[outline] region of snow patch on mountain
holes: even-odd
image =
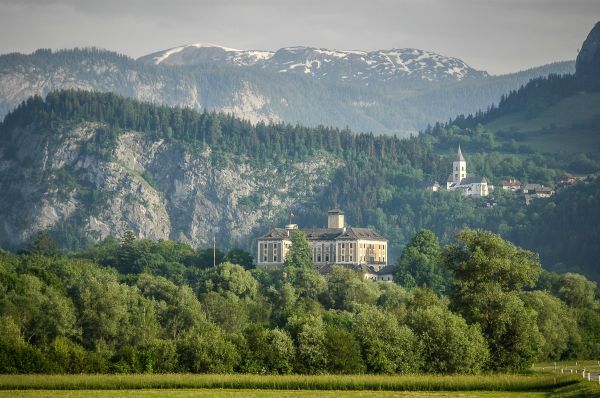
[[[180,46],[182,47],[178,47],[170,49],[166,51],[160,55],[154,57],[154,62],[155,64],[159,64],[172,55],[180,52],[186,47],[184,46]]]
[[[191,65],[209,62],[217,62],[242,67],[254,67],[277,73],[298,73],[318,79],[325,79],[331,81],[358,82],[365,85],[372,81],[384,82],[401,79],[413,79],[431,81],[458,81],[471,78],[478,78],[487,76],[486,72],[473,69],[460,59],[449,57],[423,50],[409,48],[371,51],[349,50],[335,50],[298,46],[281,48],[275,52],[258,50],[241,50],[213,44],[198,43],[185,46],[177,47],[140,58],[141,61],[158,64]]]

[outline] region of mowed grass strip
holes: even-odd
[[[399,376],[377,375],[318,375],[314,376],[300,375],[253,375],[231,374],[222,375],[174,374],[138,374],[134,375],[0,375],[0,390],[123,390],[146,389],[250,389],[273,390],[363,390],[388,391],[547,391],[579,382],[579,377],[568,375],[561,376],[546,374],[518,375],[504,374],[474,375],[405,375]]]
[[[171,390],[142,390],[135,390],[12,390],[0,391],[0,398],[55,398],[59,397],[72,398],[156,398],[160,397],[173,398],[268,398],[389,398],[425,398],[429,397],[440,398],[536,398],[548,397],[546,392],[512,392],[502,391],[436,392],[414,391],[350,391],[272,390],[187,390],[183,389]]]
[[[532,369],[536,371],[554,371],[554,364],[556,364],[556,368],[559,372],[561,368],[568,369],[584,369],[582,368],[591,369],[596,369],[600,368],[600,360],[571,360],[567,361],[549,361],[537,363],[533,365]]]

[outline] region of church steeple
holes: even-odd
[[[462,154],[461,148],[459,144],[457,155],[457,160],[453,162],[453,168],[450,180],[453,184],[461,183],[459,182],[465,178],[467,174],[466,167],[466,161]]]
[[[457,160],[460,161],[465,161],[465,160],[462,154],[460,145],[459,143],[458,149],[458,153]]]

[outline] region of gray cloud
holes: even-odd
[[[151,52],[188,43],[209,42],[245,49],[275,49],[286,46],[299,45],[344,49],[361,49],[368,50],[398,47],[415,47],[461,58],[474,67],[497,73],[506,73],[554,61],[576,58],[577,50],[593,25],[600,18],[600,2],[596,0],[382,0],[359,1],[339,0],[203,0],[199,1],[185,0],[159,1],[155,0],[105,0],[101,1],[75,0],[0,0],[0,52],[29,52],[39,48],[67,48],[77,46],[99,46],[136,57]]]

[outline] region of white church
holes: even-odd
[[[461,149],[459,144],[457,160],[453,162],[453,169],[447,180],[447,190],[451,191],[456,189],[462,190],[465,196],[476,197],[484,197],[488,196],[489,190],[488,184],[485,177],[471,175],[467,174],[467,168],[466,161],[462,154]]]

